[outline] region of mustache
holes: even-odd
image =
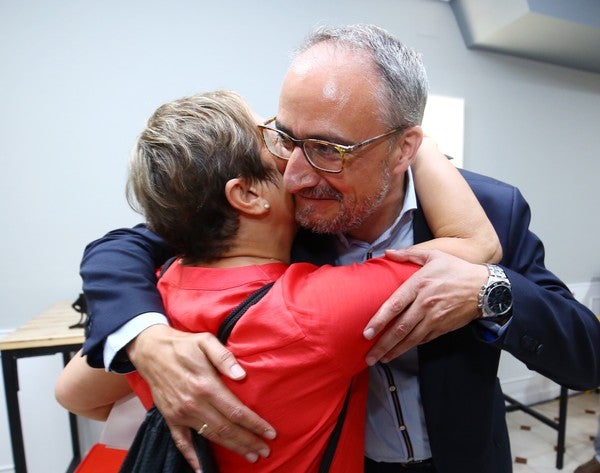
[[[341,201],[343,198],[343,194],[330,187],[323,188],[313,187],[315,188],[305,189],[300,192],[299,195],[306,198],[317,199],[333,199]]]

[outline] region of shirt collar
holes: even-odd
[[[398,216],[392,224],[375,240],[371,243],[366,242],[353,238],[341,233],[337,234],[337,238],[339,254],[343,254],[352,251],[353,247],[360,247],[364,249],[370,249],[373,251],[390,248],[397,247],[398,240],[404,239],[403,235],[408,231],[412,232],[412,216],[413,212],[417,209],[417,198],[411,169],[409,168],[406,173],[406,189],[402,208]],[[409,235],[412,239],[412,233]],[[409,245],[414,242],[410,241]]]

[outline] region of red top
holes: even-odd
[[[222,380],[244,403],[273,425],[279,435],[271,443],[271,456],[252,465],[239,455],[214,445],[214,453],[222,473],[281,471],[287,473],[316,472],[352,379],[362,371],[355,379],[353,395],[330,473],[362,472],[367,375],[365,357],[373,342],[364,339],[362,332],[367,322],[396,288],[419,267],[411,264],[393,262],[384,258],[376,258],[359,265],[317,267],[307,263],[299,263],[288,266],[279,263],[233,268],[189,267],[174,263],[157,283],[173,328],[190,332],[216,332],[223,319],[252,292],[272,280],[277,281],[270,291],[239,320],[229,338],[227,345],[248,374],[243,381]],[[136,373],[129,376],[135,391],[148,409],[152,404],[149,389]]]

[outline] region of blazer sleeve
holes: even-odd
[[[84,251],[80,269],[87,305],[89,318],[83,352],[88,355],[88,363],[95,367],[103,367],[103,351],[106,338],[117,329],[138,315],[149,312],[164,313],[163,305],[156,287],[156,268],[160,267],[173,253],[170,247],[159,237],[143,225],[137,225],[136,227],[111,231],[101,238],[87,245]]]
[[[514,302],[512,319],[504,335],[492,343],[509,352],[532,369],[562,385],[578,390],[591,389],[600,385],[600,322],[590,310],[574,298],[571,292],[560,279],[545,267],[545,253],[543,243],[529,228],[531,216],[529,206],[517,188],[491,179],[487,180],[468,179],[497,231],[503,247],[504,256],[500,264],[504,269],[511,283]]]

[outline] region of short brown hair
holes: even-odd
[[[145,216],[149,226],[189,262],[213,261],[227,250],[239,227],[239,218],[226,199],[224,190],[227,180],[238,177],[254,182],[272,180],[277,171],[263,162],[260,155],[260,139],[256,122],[247,105],[239,95],[228,91],[216,91],[183,98],[164,104],[154,112],[136,143],[132,155],[127,186],[127,197],[131,207]]]

